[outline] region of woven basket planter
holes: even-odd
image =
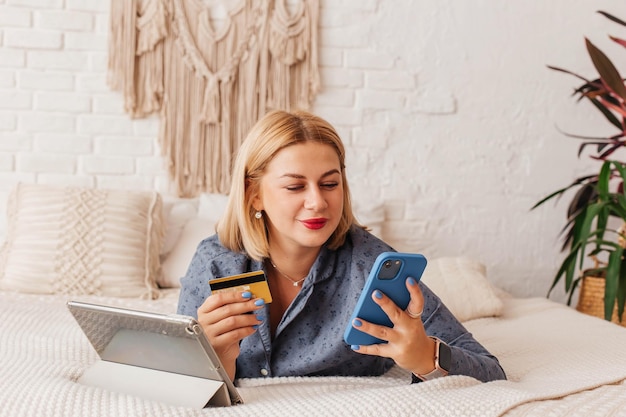
[[[576,308],[579,311],[599,318],[604,319],[604,305],[605,279],[602,277],[584,276],[582,280],[578,301]],[[622,315],[622,323],[619,322],[617,312],[617,303],[616,303],[611,321],[626,327],[626,308],[625,310],[625,314]]]

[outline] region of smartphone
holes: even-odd
[[[373,301],[372,296],[373,291],[378,289],[391,299],[401,309],[405,310],[410,301],[410,295],[406,286],[406,278],[411,277],[419,281],[427,264],[426,258],[420,254],[395,252],[383,252],[377,258],[372,267],[361,294],[344,333],[344,341],[350,345],[367,345],[386,342],[363,332],[353,327],[352,323],[355,318],[360,318],[372,323],[393,327],[393,324],[384,311]]]

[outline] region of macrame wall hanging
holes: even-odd
[[[220,3],[197,0],[111,0],[108,82],[111,88],[124,94],[124,110],[136,119],[160,112],[159,144],[168,162],[168,170],[178,195],[182,197],[193,197],[202,192],[228,193],[230,186],[230,172],[234,155],[247,132],[258,119],[269,110],[309,109],[320,87],[317,48],[317,31],[319,16],[319,0],[224,0]],[[217,29],[212,23],[210,6],[222,7],[228,11]]]

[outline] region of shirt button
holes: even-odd
[[[269,374],[268,370],[264,368],[263,367],[260,371],[261,375],[266,376]]]

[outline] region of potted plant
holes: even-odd
[[[579,158],[586,148],[591,149],[591,157],[600,163],[598,172],[578,178],[568,185],[550,194],[535,204],[533,209],[552,199],[559,198],[567,191],[576,190],[568,207],[566,224],[562,231],[564,237],[562,250],[567,252],[548,292],[548,297],[559,281],[563,280],[568,297],[567,304],[571,304],[573,294],[585,276],[603,277],[603,317],[610,321],[615,314],[621,322],[626,298],[626,261],[624,251],[626,232],[626,194],[624,184],[626,180],[626,163],[616,158],[616,151],[626,147],[626,87],[624,80],[615,66],[607,56],[585,37],[587,51],[599,76],[591,80],[569,71],[549,65],[550,69],[573,75],[584,82],[573,93],[580,100],[589,100],[618,131],[609,137],[590,137],[564,133],[568,136],[581,141],[578,151]],[[599,11],[603,16],[620,25],[626,26],[625,22],[603,11]],[[611,40],[626,48],[626,40],[611,36]],[[590,258],[595,262],[592,268],[584,269],[585,260]]]

